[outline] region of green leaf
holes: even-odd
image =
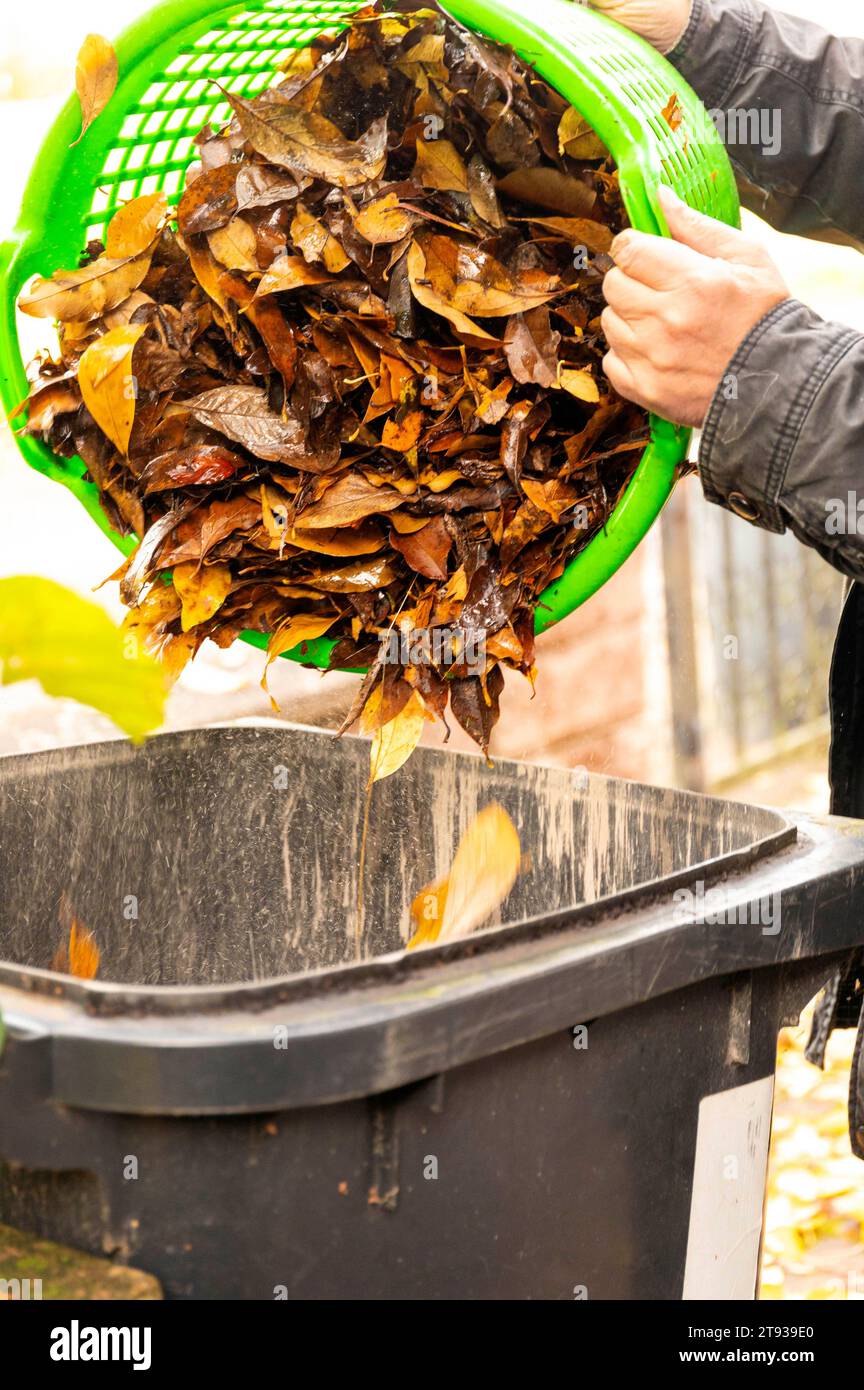
[[[136,743],[162,722],[167,688],[164,672],[154,659],[139,649],[134,635],[120,631],[98,605],[49,580],[31,575],[0,579],[0,685],[36,678],[50,696],[71,698],[105,713]]]

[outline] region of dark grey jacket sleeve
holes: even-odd
[[[864,157],[864,40],[836,38],[814,23],[778,12],[757,0],[694,0],[690,23],[670,59],[693,86],[716,119],[738,178],[743,203],[781,231],[852,242],[864,250],[864,179],[860,176]]]
[[[827,322],[795,299],[779,305],[760,321],[734,354],[705,419],[699,467],[707,497],[778,533],[788,528],[847,575],[864,579],[864,336],[838,324]],[[755,0],[695,0],[690,25],[670,57],[712,111],[759,109],[780,112],[780,149],[772,156],[758,144],[729,147],[747,202],[780,229],[818,236],[832,228],[864,248],[864,41],[834,39],[817,26],[778,13]]]

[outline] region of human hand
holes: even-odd
[[[609,348],[602,365],[618,394],[676,423],[700,427],[731,359],[752,328],[771,309],[791,295],[772,258],[758,242],[744,233],[692,210],[664,185],[659,194],[673,240],[628,229],[617,235],[609,252],[616,263],[603,280],[607,304],[601,319]]]
[[[692,8],[692,0],[590,0],[592,7],[602,12],[644,38],[662,53],[668,53],[675,47],[687,28]]]

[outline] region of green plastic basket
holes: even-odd
[[[247,97],[272,84],[291,49],[307,45],[316,34],[337,32],[358,5],[358,0],[249,0],[243,5],[212,0],[165,0],[129,28],[116,43],[120,80],[111,102],[74,149],[68,148],[80,132],[80,112],[74,95],[66,104],[42,147],[29,179],[16,229],[0,249],[0,293],[5,321],[0,336],[0,394],[9,413],[28,392],[18,341],[15,303],[22,286],[33,276],[75,264],[87,239],[101,234],[114,209],[134,196],[163,188],[174,201],[181,195],[185,170],[196,155],[193,136],[203,124],[226,122],[231,112],[212,80]],[[693,207],[737,227],[739,206],[731,165],[700,101],[676,71],[644,41],[595,12],[566,0],[531,0],[529,15],[500,0],[449,0],[449,13],[473,30],[510,45],[589,120],[617,163],[624,203],[632,225],[646,232],[668,234],[657,199],[657,186],[664,181]],[[688,447],[689,431],[652,416],[651,437],[628,486],[606,524],[542,596],[535,625],[539,633],[572,612],[612,576],[649,529],[668,497]],[[119,548],[127,554],[135,542],[112,531],[80,459],[60,460],[36,438],[20,436],[18,443],[28,464],[69,488]],[[285,655],[324,667],[335,642],[323,637]],[[675,131],[661,113],[674,92],[685,118]],[[243,637],[261,647],[266,636],[249,632]]]

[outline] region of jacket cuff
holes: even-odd
[[[807,428],[812,407],[837,364],[861,338],[854,330],[827,324],[799,300],[789,299],[774,307],[754,327],[734,354],[714,395],[704,423],[699,453],[699,470],[706,498],[727,508],[769,531],[784,532],[788,518],[782,513],[780,499],[786,488],[790,466]]]
[[[742,74],[752,67],[752,54],[758,40],[758,16],[752,0],[694,0],[688,25],[678,43],[666,56],[699,94],[705,106],[711,109],[722,109],[740,80]]]

